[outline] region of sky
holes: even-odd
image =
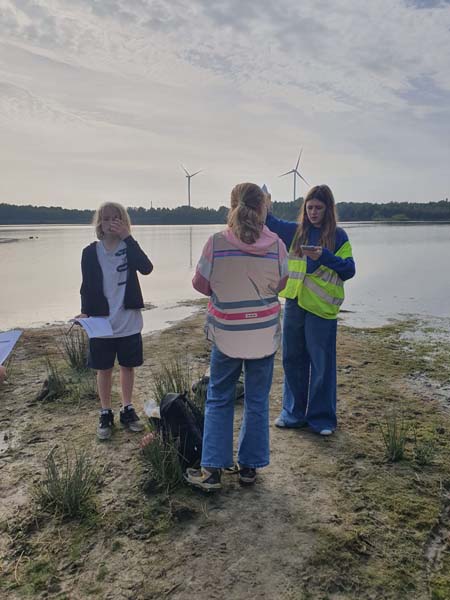
[[[231,187],[244,180],[267,184],[275,201],[293,200],[293,176],[279,176],[294,167],[301,149],[300,171],[309,184],[328,183],[338,202],[436,201],[450,196],[450,0],[170,0],[0,0],[0,202],[92,209],[108,199],[130,206],[173,207],[187,203],[187,182],[181,164],[191,172],[203,170],[192,179],[192,206],[216,208],[228,204]],[[309,187],[299,180],[297,194],[304,195]]]

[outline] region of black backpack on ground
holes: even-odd
[[[200,410],[189,399],[186,392],[181,394],[177,393],[168,393],[163,397],[160,403],[160,427],[164,440],[169,443],[173,440],[176,444],[183,472],[187,467],[199,467],[201,458],[204,418]]]

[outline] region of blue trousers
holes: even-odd
[[[258,359],[242,359],[229,357],[213,346],[211,355],[210,374],[205,411],[205,421],[201,464],[205,467],[223,468],[233,466],[233,427],[236,384],[244,365],[244,383],[245,389],[243,418],[240,431],[238,451],[238,464],[253,468],[259,468],[269,464],[269,394],[273,375],[274,355]]]
[[[284,373],[283,406],[280,416],[287,426],[296,427],[308,425],[316,432],[326,429],[334,430],[337,424],[336,415],[336,346],[337,320],[321,318],[301,308],[296,299],[287,299],[285,304],[283,326],[283,361]]]

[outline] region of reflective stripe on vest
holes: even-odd
[[[210,298],[206,328],[208,339],[214,342],[222,353],[228,356],[249,359],[256,359],[273,354],[279,346],[281,335],[280,318],[280,305],[278,297],[274,292],[280,280],[280,273],[278,240],[274,240],[265,254],[251,254],[237,248],[229,242],[223,232],[213,235],[213,264],[210,276],[210,285],[213,292]]]
[[[297,298],[299,306],[320,317],[330,319],[336,318],[344,298],[344,292],[343,281],[336,272],[326,266],[322,265],[312,273],[306,273],[307,263],[306,258],[295,255],[291,246],[288,262],[289,279],[285,288],[279,295],[283,297],[292,299]],[[352,256],[351,242],[347,241],[336,251],[336,256],[346,259]]]

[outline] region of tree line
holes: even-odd
[[[392,202],[380,204],[370,203],[341,202],[337,206],[339,221],[450,221],[450,202],[447,198],[441,201],[425,203]],[[226,223],[228,208],[224,206],[216,209],[180,206],[175,208],[152,208],[132,207],[128,209],[132,223],[141,225],[215,224]],[[91,224],[94,214],[94,210],[65,209],[61,207],[25,206],[4,203],[0,203],[0,225],[37,224]],[[290,202],[273,202],[273,212],[276,217],[291,221],[296,220],[303,199],[299,198]]]

